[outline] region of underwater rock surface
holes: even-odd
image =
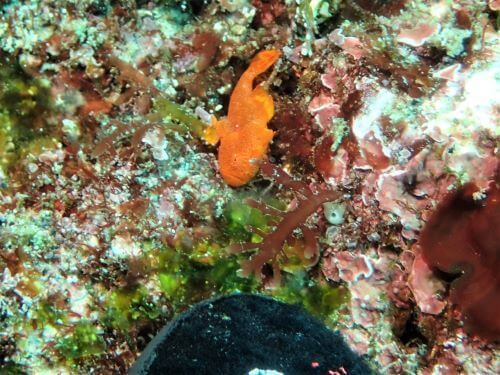
[[[6,0],[0,4],[0,374],[125,374],[158,330],[200,301],[236,293],[262,294],[286,303],[298,304],[342,336],[348,346],[382,374],[498,374],[500,366],[498,304],[498,192],[500,188],[499,128],[500,88],[500,2],[496,0]],[[207,136],[213,123],[246,163],[260,160],[243,186],[233,187],[224,180],[217,141]],[[253,60],[261,51],[276,51],[280,58],[258,77],[249,77]],[[474,208],[468,213],[448,202],[469,186],[475,187],[460,204],[471,201]],[[237,94],[239,85],[252,96]],[[242,171],[228,162],[230,173]]]

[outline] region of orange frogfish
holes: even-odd
[[[253,88],[253,82],[256,77],[270,68],[280,58],[280,52],[276,50],[265,50],[257,54],[239,80],[231,95],[227,117],[219,120],[212,116],[212,123],[205,131],[204,137],[207,142],[214,145],[220,141],[218,156],[221,175],[227,184],[234,187],[238,187],[246,184],[256,175],[259,169],[259,162],[265,158],[270,143],[275,133],[266,126],[274,114],[274,106],[273,99],[262,85]]]

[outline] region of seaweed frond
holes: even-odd
[[[295,180],[283,170],[268,162],[262,162],[261,167],[262,174],[295,193],[295,202],[294,207],[288,211],[282,211],[252,199],[247,199],[246,203],[252,207],[256,208],[266,215],[272,218],[271,222],[275,227],[271,233],[258,233],[257,229],[250,227],[250,231],[254,232],[264,238],[260,243],[246,243],[232,245],[229,250],[234,253],[250,251],[254,250],[255,254],[242,263],[242,271],[244,276],[254,275],[259,279],[263,279],[264,275],[263,271],[267,263],[272,267],[273,285],[280,284],[280,272],[279,261],[281,257],[285,256],[283,251],[286,244],[293,246],[297,238],[296,233],[300,232],[304,245],[302,249],[304,258],[310,260],[310,264],[315,264],[319,259],[319,249],[316,242],[318,232],[317,228],[311,228],[305,224],[307,219],[317,211],[324,203],[339,199],[340,193],[323,186],[317,186],[313,189],[303,181]]]

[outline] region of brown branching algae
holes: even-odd
[[[0,4],[0,374],[124,374],[163,325],[200,300],[235,293],[258,293],[303,306],[342,334],[348,345],[367,360],[374,372],[385,374],[498,374],[498,287],[499,95],[499,2],[482,0],[215,0],[211,1],[9,0]],[[203,139],[212,118],[221,119],[232,110],[246,110],[245,119],[264,118],[273,140],[260,149],[252,175],[235,189],[221,177],[217,148]],[[248,93],[258,89],[265,104],[247,107],[244,96],[234,109],[230,97],[252,59],[262,51],[277,51],[278,61],[249,84]],[[232,130],[241,131],[242,124],[233,119]],[[245,137],[259,136],[247,127]]]

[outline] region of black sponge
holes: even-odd
[[[199,303],[165,327],[160,332],[147,347],[129,373],[133,375],[181,374],[237,374],[245,375],[253,369],[274,370],[288,375],[297,374],[326,374],[333,373],[355,375],[373,373],[361,357],[350,350],[339,333],[332,331],[300,307],[279,302],[270,298],[255,295],[240,294],[220,298]]]

